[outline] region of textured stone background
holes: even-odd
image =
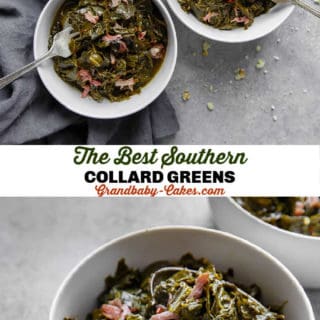
[[[175,19],[179,43],[179,52],[178,61],[174,76],[167,89],[178,115],[182,130],[175,136],[161,142],[164,143],[191,144],[318,144],[320,140],[320,131],[319,127],[320,117],[320,97],[319,93],[320,73],[320,24],[318,19],[297,7],[287,21],[275,31],[264,38],[249,43],[232,45],[208,41],[212,44],[208,57],[202,57],[201,50],[203,39],[188,29]],[[234,81],[234,71],[241,66],[247,71],[247,78],[241,81]],[[256,70],[255,65],[258,58],[263,58],[266,62],[265,69],[269,72],[265,75],[262,70]],[[181,94],[186,89],[190,90],[191,98],[187,103],[182,101]],[[206,108],[209,101],[214,103],[215,109],[211,112]],[[216,92],[212,94],[204,85],[211,84]],[[263,47],[260,53],[256,52],[256,45]],[[271,105],[275,105],[275,111],[271,110]],[[274,56],[279,57],[279,61],[274,60]],[[277,116],[277,121],[273,121],[273,116]]]
[[[212,227],[213,223],[207,199],[83,199],[8,199],[0,198],[0,307],[3,319],[23,319],[42,320],[47,319],[51,302],[59,286],[67,274],[83,257],[102,244],[116,237],[129,232],[153,226],[176,224],[193,225],[207,227]],[[308,291],[317,319],[320,320],[320,291]]]

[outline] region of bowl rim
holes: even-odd
[[[170,30],[172,34],[172,40],[170,37],[172,48],[172,62],[168,66],[168,70],[166,73],[165,81],[161,81],[160,85],[164,88],[151,99],[147,99],[150,94],[145,93],[147,101],[139,104],[139,107],[134,108],[133,110],[129,108],[126,112],[123,112],[119,115],[107,115],[109,116],[94,114],[89,114],[79,108],[71,108],[68,104],[64,102],[60,95],[55,93],[55,91],[47,85],[45,78],[46,71],[42,70],[41,66],[37,67],[37,71],[42,83],[53,98],[66,109],[74,113],[88,118],[105,120],[118,119],[135,114],[136,113],[143,110],[156,100],[165,90],[171,80],[174,73],[177,61],[178,51],[178,43],[176,30],[170,12],[163,3],[162,0],[151,0],[153,3],[159,10],[166,22],[168,32]],[[40,57],[42,55],[38,53],[37,45],[41,39],[40,40],[39,34],[40,26],[49,7],[54,0],[49,0],[43,8],[37,20],[33,38],[33,54],[35,59]],[[142,89],[149,85],[155,78],[153,77]],[[163,66],[162,64],[157,72],[160,73]],[[56,13],[52,16],[52,23]],[[105,100],[111,103],[106,97]],[[143,91],[138,94],[142,95]]]
[[[49,320],[57,320],[53,318],[53,316],[57,306],[59,298],[65,287],[82,266],[97,255],[102,252],[107,248],[125,240],[129,240],[132,238],[146,234],[156,232],[174,231],[179,232],[191,232],[193,231],[202,233],[213,234],[220,236],[223,238],[228,238],[238,242],[258,252],[270,260],[285,273],[301,296],[306,306],[308,312],[307,316],[309,320],[315,320],[314,312],[311,303],[302,286],[295,276],[291,272],[289,269],[276,258],[268,252],[260,247],[242,238],[226,232],[214,229],[209,229],[209,228],[193,226],[173,225],[166,225],[168,226],[153,227],[142,229],[124,234],[109,241],[92,251],[81,260],[76,265],[67,275],[59,287],[53,300],[50,309],[49,316]]]
[[[268,228],[276,232],[279,232],[285,235],[290,236],[294,238],[315,241],[320,241],[320,237],[313,236],[297,233],[280,228],[272,225],[255,216],[245,209],[239,204],[231,197],[227,197],[227,198],[235,207],[252,220],[259,224]]]
[[[181,23],[183,23],[188,29],[205,38],[219,42],[224,43],[236,44],[241,43],[245,43],[260,39],[266,36],[271,33],[287,20],[294,10],[296,6],[292,5],[288,5],[290,9],[286,15],[276,23],[275,23],[269,31],[253,37],[249,39],[243,40],[239,38],[233,40],[229,39],[222,39],[222,37],[216,37],[210,34],[201,32],[199,29],[190,24],[188,24],[189,18],[184,19],[182,15],[184,13],[190,15],[190,14],[194,16],[192,13],[187,13],[179,6],[178,13],[172,2],[178,0],[166,0],[167,3],[171,10]],[[200,21],[196,17],[196,24],[207,25]],[[268,12],[264,13],[268,15]],[[227,30],[231,32],[233,30]],[[213,29],[220,30],[215,28]]]

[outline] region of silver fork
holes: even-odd
[[[198,271],[184,267],[174,267],[168,266],[170,267],[164,267],[159,269],[153,273],[151,275],[149,284],[152,301],[153,304],[156,304],[155,294],[156,278],[157,278],[159,274],[167,272],[187,271],[192,273],[194,274],[198,274]],[[252,301],[258,305],[265,314],[266,315],[270,314],[270,310],[267,308],[260,302],[246,292],[241,289],[237,287],[233,284],[227,281],[223,280],[215,280],[218,282],[223,285],[224,284],[226,284],[234,287],[236,291],[247,298],[247,299]]]
[[[56,34],[54,37],[52,46],[49,51],[38,59],[31,63],[8,75],[0,79],[0,90],[6,86],[20,77],[29,72],[40,65],[40,64],[49,59],[58,56],[65,58],[70,57],[72,53],[69,47],[70,40],[80,34],[77,32],[72,34],[73,28],[68,26],[67,28]]]
[[[311,13],[317,17],[320,18],[320,5],[316,4],[312,4],[310,0],[271,0],[275,3],[290,3],[294,5],[296,5],[302,8]]]

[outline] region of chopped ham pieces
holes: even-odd
[[[209,282],[209,273],[207,272],[208,273],[203,273],[198,276],[195,282],[195,284],[188,298],[192,298],[197,299],[201,297],[203,290],[204,286]]]
[[[235,17],[235,18],[231,20],[231,22],[244,23],[245,25],[249,23],[250,22],[249,18],[245,17],[247,16],[244,16],[240,17]]]
[[[119,88],[122,89],[126,87],[127,87],[132,91],[133,91],[133,87],[135,83],[135,82],[134,78],[131,78],[126,80],[120,79],[119,79],[115,82],[115,86],[117,87],[121,87]]]
[[[152,58],[156,59],[160,59],[163,58],[164,54],[164,45],[162,44],[158,44],[154,45],[150,50],[150,53],[152,57]]]
[[[86,20],[93,24],[96,24],[99,20],[99,16],[96,16],[94,15],[89,11],[84,14]]]
[[[115,299],[113,300],[108,302],[108,304],[103,304],[101,307],[102,314],[108,319],[113,320],[125,320],[126,316],[132,313],[130,309],[126,304],[122,304],[122,303],[120,299]]]
[[[101,307],[102,314],[108,319],[113,320],[119,320],[121,316],[122,311],[121,308],[118,307],[113,305],[107,304],[103,304]]]
[[[211,18],[217,16],[218,16],[218,14],[214,12],[210,12],[206,14],[202,19],[202,20],[206,22],[210,22]]]
[[[126,52],[128,50],[127,46],[125,42],[121,40],[118,41],[119,45],[119,52],[122,53]]]
[[[154,315],[153,314],[150,320],[178,320],[179,318],[179,316],[174,313],[173,313],[169,311],[164,311],[164,312]]]
[[[138,34],[138,38],[139,40],[143,40],[145,38],[147,31],[142,31],[144,32],[139,32]]]
[[[125,304],[123,304],[121,308],[122,310],[122,311],[121,315],[120,320],[125,320],[126,316],[132,313],[131,312],[131,311],[129,307]]]
[[[83,98],[87,97],[90,91],[90,86],[98,87],[102,85],[102,84],[100,81],[93,79],[89,71],[84,69],[82,69],[78,71],[78,77],[83,84],[82,86],[83,90],[81,97]]]
[[[122,35],[118,34],[116,35],[112,35],[108,34],[101,39],[109,43],[114,42],[119,43],[119,52],[122,53],[126,52],[128,50],[127,46],[125,42],[120,39],[122,39]]]
[[[92,77],[89,71],[84,69],[80,69],[78,73],[78,77],[80,78],[81,82],[85,82],[89,81],[90,82],[92,81]]]
[[[84,87],[83,85],[83,91],[81,96],[82,98],[86,98],[88,95],[90,91],[90,87],[89,85],[85,85]]]
[[[78,77],[79,77],[81,82],[86,83],[90,82],[88,83],[96,87],[103,85],[102,84],[100,81],[93,79],[89,71],[84,69],[80,69],[78,73]]]
[[[107,42],[120,41],[118,40],[122,39],[122,35],[118,34],[116,35],[112,35],[108,34],[102,38],[102,40]]]
[[[90,83],[92,86],[97,87],[101,86],[102,85],[101,81],[95,80],[93,79]]]

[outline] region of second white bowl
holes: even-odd
[[[255,18],[254,23],[246,30],[243,28],[239,28],[231,30],[220,30],[201,22],[191,13],[186,13],[181,7],[178,0],[167,0],[168,4],[178,19],[190,29],[196,33],[202,36],[212,40],[228,43],[239,43],[251,41],[262,37],[268,34],[277,28],[287,19],[294,9],[294,5],[284,4],[279,4],[274,7],[268,12],[260,16]]]
[[[254,216],[244,209],[231,198],[210,198],[210,202],[216,224],[221,230],[229,232],[248,240],[260,246],[275,256],[290,269],[302,284],[305,288],[320,288],[320,238],[302,235],[277,228],[269,224]]]

